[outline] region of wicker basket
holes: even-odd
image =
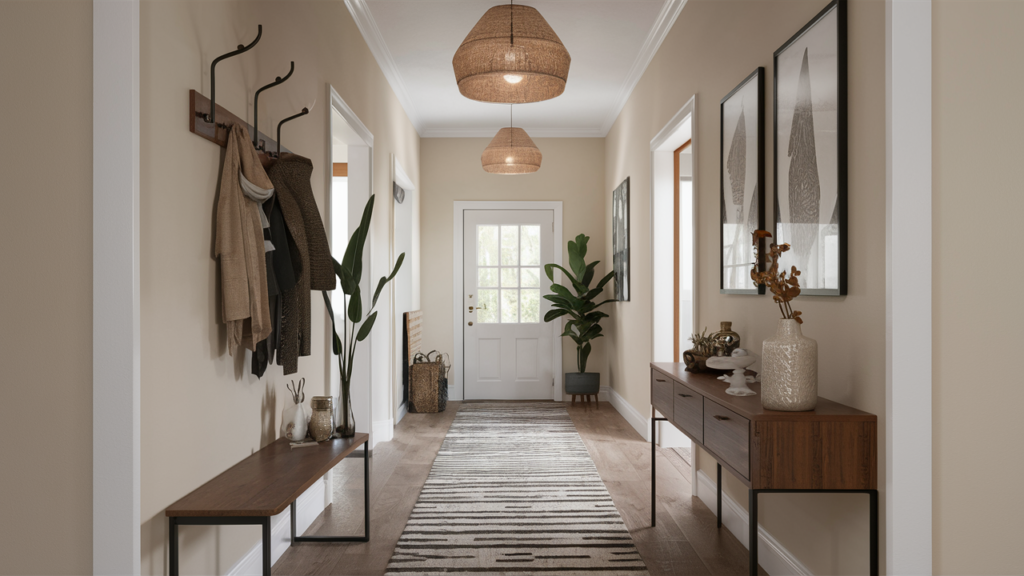
[[[410,368],[409,411],[415,413],[430,413],[443,412],[446,408],[448,395],[447,384],[447,368],[440,354],[433,360],[421,354],[417,354],[416,360]]]

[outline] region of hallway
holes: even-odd
[[[639,551],[651,575],[698,575],[739,574],[747,572],[746,550],[727,529],[717,529],[714,513],[695,497],[690,497],[689,466],[672,450],[658,450],[658,527],[650,528],[649,504],[650,500],[650,444],[643,440],[609,403],[602,403],[600,410],[580,404],[566,407]],[[395,429],[395,439],[376,446],[371,463],[371,542],[340,545],[306,544],[289,549],[274,566],[274,574],[332,574],[377,575],[383,574],[431,468],[432,463],[461,403],[451,401],[446,412],[435,414],[408,414]],[[307,534],[333,534],[356,533],[361,529],[362,463],[357,459],[347,459],[334,470],[334,505],[311,526]]]

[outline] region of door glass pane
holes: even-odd
[[[540,323],[540,291],[535,289],[524,289],[520,291],[521,296],[520,307],[520,311],[521,315],[520,320],[521,323]]]
[[[501,266],[517,266],[519,263],[519,226],[501,226]]]
[[[521,287],[530,287],[535,288],[540,287],[540,268],[521,268]]]
[[[501,323],[518,323],[518,290],[514,289],[501,289]]]
[[[497,289],[483,289],[478,291],[478,296],[477,321],[480,323],[498,323],[499,299]]]
[[[514,288],[519,286],[519,268],[501,268],[501,288]]]
[[[521,248],[520,265],[527,266],[537,266],[541,265],[540,258],[540,226],[535,225],[521,227]]]
[[[498,287],[499,268],[478,268],[478,287]]]
[[[478,226],[478,241],[477,248],[478,260],[477,264],[483,266],[498,266],[499,241],[498,240],[499,226]]]

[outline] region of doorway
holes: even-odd
[[[562,400],[562,366],[561,322],[543,322],[551,303],[543,297],[550,293],[550,283],[544,272],[544,264],[561,264],[561,202],[456,202],[454,271],[456,289],[454,293],[455,351],[452,398],[461,391],[461,398],[469,400]],[[559,273],[554,280],[562,281]]]

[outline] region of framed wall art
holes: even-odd
[[[808,295],[834,296],[845,295],[847,290],[847,101],[846,0],[834,0],[774,54],[774,175],[774,241],[779,244],[789,243],[792,249],[784,255],[781,265],[786,269],[795,265],[801,272],[802,293]]]
[[[613,263],[615,294],[615,301],[630,301],[630,241],[629,218],[629,176],[613,191],[612,223],[613,227]]]
[[[765,178],[764,155],[764,67],[759,67],[727,95],[720,103],[720,182],[721,224],[720,229],[721,249],[720,292],[726,294],[764,294],[764,286],[755,286],[749,275],[755,259],[752,241],[753,231],[764,228],[765,222],[764,210]],[[761,270],[763,263],[759,262],[757,269]]]

